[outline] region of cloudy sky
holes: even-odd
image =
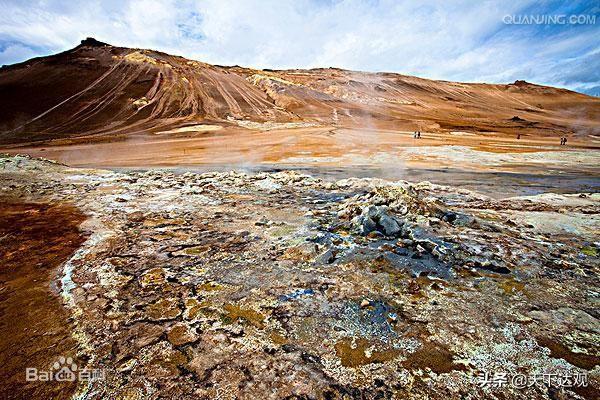
[[[600,0],[576,1],[458,1],[287,0],[114,0],[56,1],[0,0],[0,64],[11,64],[36,56],[51,54],[71,48],[88,35],[113,45],[155,49],[215,64],[248,66],[262,68],[304,68],[332,66],[365,71],[389,71],[437,79],[476,82],[509,82],[519,79],[600,95]]]

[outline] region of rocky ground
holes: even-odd
[[[468,190],[430,184],[355,178],[330,182],[294,172],[244,174],[235,172],[178,174],[162,169],[134,172],[79,169],[23,156],[6,156],[0,159],[0,190],[4,206],[17,202],[74,205],[87,219],[79,226],[86,240],[57,271],[56,286],[73,327],[71,335],[78,343],[72,356],[80,365],[103,370],[105,378],[82,384],[67,394],[86,399],[199,398],[282,399],[403,398],[418,399],[595,399],[600,391],[599,250],[600,194],[546,194],[497,200]],[[14,385],[8,398],[26,398],[27,390],[44,390],[49,381]],[[527,384],[517,385],[514,376],[525,376]],[[10,321],[2,316],[2,334]],[[15,238],[4,234],[2,244]],[[5,306],[12,296],[1,298]]]

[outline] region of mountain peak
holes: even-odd
[[[283,123],[380,129],[412,131],[419,129],[440,133],[457,131],[484,132],[512,135],[519,133],[533,136],[568,135],[574,131],[593,132],[600,128],[600,99],[519,80],[512,84],[472,84],[429,80],[391,73],[370,73],[329,68],[260,71],[248,68],[219,67],[155,51],[113,46],[88,36],[73,50],[31,60],[3,69],[0,78],[0,143],[15,143],[40,140],[59,139],[96,134],[116,135],[170,130],[209,120],[220,126],[238,128],[249,124]],[[564,113],[564,109],[577,109],[577,114]]]
[[[524,80],[516,80],[513,84],[513,85],[521,87],[525,86],[532,85],[531,83]]]
[[[81,40],[80,46],[84,46],[97,47],[109,46],[109,44],[99,41],[94,38],[90,37],[84,38],[86,39]]]

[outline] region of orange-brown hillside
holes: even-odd
[[[203,122],[220,125],[237,125],[244,121],[304,122],[325,125],[406,130],[499,132],[513,134],[517,132],[540,136],[600,134],[600,99],[563,89],[536,85],[521,81],[510,84],[476,84],[429,80],[392,73],[364,73],[331,68],[304,70],[259,70],[235,66],[227,67],[212,65],[154,51],[116,47],[87,38],[75,49],[51,56],[38,58],[0,69],[0,144],[16,143],[94,135],[110,135],[160,131]]]

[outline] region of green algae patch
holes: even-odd
[[[278,332],[274,331],[270,333],[269,337],[272,343],[276,345],[283,345],[288,343],[288,339],[285,336]]]
[[[406,368],[412,370],[423,370],[427,368],[438,374],[450,372],[454,370],[464,370],[466,369],[465,365],[454,363],[454,354],[446,348],[433,342],[425,341],[421,347],[414,352],[410,354],[402,364]]]
[[[197,286],[197,290],[199,291],[210,292],[218,291],[223,289],[223,286],[218,283],[214,282],[207,282]]]
[[[350,338],[344,338],[336,343],[335,346],[336,355],[340,358],[341,362],[344,367],[358,367],[373,363],[383,363],[394,359],[400,354],[399,350],[389,349],[382,351],[374,349],[376,343],[363,338],[354,339]]]
[[[236,305],[230,304],[225,304],[223,308],[226,313],[224,316],[224,323],[233,323],[240,320],[245,322],[259,329],[264,328],[264,321],[265,317],[261,314],[253,309],[247,308],[242,308]]]
[[[511,278],[512,279],[507,279],[500,282],[499,283],[500,288],[507,294],[509,294],[524,293],[525,284],[521,282]]]
[[[598,251],[596,247],[588,246],[586,246],[581,249],[581,251],[582,253],[588,256],[593,257],[597,257],[598,255]]]
[[[194,246],[196,247],[191,247],[187,248],[183,251],[185,255],[195,256],[202,255],[209,251],[211,247],[207,246]]]
[[[155,303],[151,304],[145,309],[149,319],[156,321],[168,320],[173,319],[177,317],[182,313],[178,306],[178,299],[161,299]]]

